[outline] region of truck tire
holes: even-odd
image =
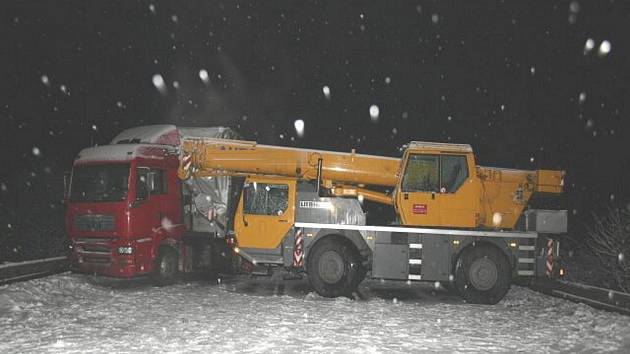
[[[159,248],[158,255],[156,259],[155,268],[153,274],[153,278],[156,285],[161,286],[172,284],[174,283],[178,274],[178,254],[173,248],[164,246]]]
[[[362,264],[360,254],[350,242],[341,242],[332,238],[326,238],[317,242],[313,249],[309,252],[307,262],[307,273],[310,284],[319,295],[331,298],[342,296],[351,296],[365,276],[366,271]]]
[[[481,304],[496,304],[502,299],[510,288],[511,274],[509,263],[506,258],[499,250],[494,247],[486,245],[480,245],[471,247],[463,251],[456,264],[455,275],[455,286],[457,291],[468,303]]]

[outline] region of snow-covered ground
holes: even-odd
[[[363,300],[325,299],[309,291],[304,281],[281,281],[277,278],[241,278],[236,280],[186,281],[167,287],[153,287],[146,281],[117,281],[68,273],[0,287],[0,353],[46,352],[261,352],[416,352],[420,351],[533,352],[576,352],[609,351],[630,352],[630,318],[536,293],[526,288],[513,287],[504,300],[495,306],[469,305],[451,295],[433,289],[433,285],[396,285],[373,282],[362,284]]]

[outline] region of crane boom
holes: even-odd
[[[339,183],[346,183],[358,185],[370,185],[390,187],[394,187],[398,180],[397,175],[401,160],[397,158],[351,153],[336,152],[265,145],[258,144],[252,141],[241,141],[222,139],[188,139],[183,142],[183,156],[179,171],[179,177],[185,179],[192,173],[197,176],[214,175],[245,175],[252,174],[294,177],[307,180],[316,180],[318,176],[318,163],[321,159],[321,180]]]

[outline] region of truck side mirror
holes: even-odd
[[[138,187],[136,191],[136,200],[138,201],[147,199],[148,195],[149,195],[147,186],[143,183],[142,183],[138,185]]]
[[[71,176],[71,172],[69,171],[65,171],[63,177],[64,188],[64,192],[63,197],[64,201],[68,199],[69,198],[70,186]]]
[[[136,201],[140,201],[148,199],[150,189],[148,188],[149,174],[149,169],[147,168],[141,167],[137,169],[136,194],[136,198],[135,196]]]
[[[155,191],[156,189],[156,185],[155,185],[157,177],[156,179],[156,177],[157,173],[155,171],[151,171],[147,174],[147,178],[146,185],[149,191]]]

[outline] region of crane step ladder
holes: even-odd
[[[526,244],[518,244],[518,259],[517,274],[518,276],[531,277],[535,276],[535,246]]]
[[[415,280],[417,281],[422,280],[422,243],[409,243],[409,257],[408,261],[409,263],[408,280]]]

